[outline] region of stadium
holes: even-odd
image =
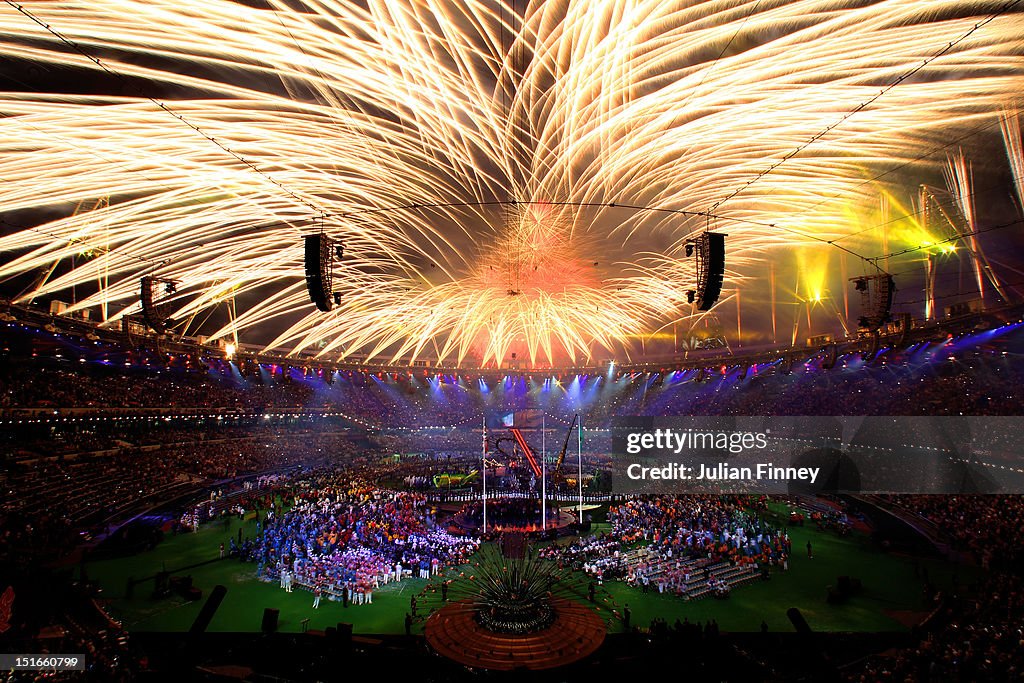
[[[313,681],[411,677],[428,681],[597,681],[670,674],[700,681],[1005,681],[1023,676],[1024,421],[1024,3],[1006,2],[526,0],[51,1],[0,4],[0,668],[6,681]]]

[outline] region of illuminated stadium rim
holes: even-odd
[[[979,312],[966,317],[938,320],[929,325],[912,329],[904,333],[882,334],[833,340],[819,345],[764,349],[747,349],[727,355],[717,354],[666,357],[644,361],[614,360],[610,363],[542,368],[532,367],[513,368],[436,365],[412,366],[406,363],[382,364],[332,360],[307,356],[285,356],[251,352],[240,347],[231,358],[226,358],[222,349],[197,344],[191,340],[157,342],[168,356],[195,354],[200,362],[276,366],[301,372],[375,375],[466,376],[470,378],[537,377],[546,378],[569,375],[597,375],[610,371],[631,375],[646,375],[725,367],[731,369],[746,366],[801,362],[820,355],[831,347],[840,355],[870,351],[874,353],[894,350],[911,343],[944,341],[951,337],[981,331],[978,324],[986,320],[985,331],[1024,324],[1024,304],[1010,304]],[[12,304],[7,311],[28,313],[23,319],[9,317],[6,324],[31,327],[55,336],[93,333],[110,343],[121,343],[118,333],[83,321],[59,320],[64,330],[52,332],[30,318],[44,316]],[[45,316],[50,325],[59,322]]]
[[[230,359],[206,347],[204,360],[276,366],[314,374],[330,373],[393,376],[399,375],[432,377],[465,376],[472,378],[500,378],[505,377],[546,378],[577,375],[599,375],[610,371],[631,375],[647,375],[725,367],[730,369],[779,363],[793,363],[816,357],[832,348],[840,355],[868,352],[872,354],[893,350],[916,342],[944,342],[951,336],[981,331],[978,325],[985,321],[984,330],[992,330],[1024,323],[1024,302],[987,309],[963,318],[939,319],[928,325],[904,331],[834,339],[823,344],[738,350],[728,354],[686,355],[678,354],[640,361],[610,359],[606,362],[569,366],[531,367],[479,367],[446,364],[422,366],[413,366],[407,363],[378,364],[348,360],[333,360],[311,356],[285,356],[248,352],[240,347]]]

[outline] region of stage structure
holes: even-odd
[[[433,578],[418,596],[418,604],[427,618],[424,631],[428,643],[439,654],[469,667],[502,670],[526,669],[537,670],[563,666],[588,656],[599,648],[607,632],[606,622],[619,618],[618,605],[602,589],[600,596],[588,585],[591,577],[552,561],[540,559],[520,534],[510,539],[503,538],[499,546],[510,551],[504,554],[496,545],[483,548],[470,566],[451,569]]]
[[[719,299],[724,281],[725,259],[725,234],[706,231],[694,240],[687,242],[685,246],[686,257],[696,257],[697,289],[686,292],[688,303],[696,303],[698,311],[709,311]]]
[[[860,293],[861,303],[861,315],[858,319],[858,329],[863,333],[872,333],[878,331],[881,326],[891,321],[891,308],[896,288],[892,274],[880,272],[874,275],[856,277],[849,280],[854,283],[856,293]]]
[[[140,294],[143,316],[148,327],[158,334],[164,334],[168,328],[173,326],[174,322],[169,316],[170,310],[170,302],[177,290],[178,281],[170,279],[151,276],[143,276],[140,283],[141,289]]]
[[[548,526],[547,507],[547,484],[548,478],[546,448],[546,415],[541,414],[541,436],[542,444],[540,458],[535,454],[522,430],[516,425],[518,419],[514,413],[509,431],[510,437],[497,437],[493,442],[494,450],[504,456],[510,465],[518,460],[517,453],[521,453],[530,473],[541,483],[541,528],[546,531]],[[577,432],[578,459],[577,474],[578,503],[577,510],[577,523],[583,523],[582,444],[582,420],[577,413],[567,431],[565,440],[557,458],[551,477],[556,486],[560,483],[568,484],[569,480],[562,471],[573,430]],[[488,458],[489,441],[485,417],[482,422],[481,484],[482,514],[483,519],[482,532],[488,533],[488,502],[492,496],[488,492],[487,475],[487,466],[497,464]],[[513,443],[512,455],[501,448],[501,444],[508,441]],[[496,499],[502,498],[499,492],[492,497]]]
[[[583,524],[583,499],[582,476],[582,420],[579,414],[575,414],[568,430],[561,450],[556,460],[552,479],[557,489],[559,484],[569,485],[570,480],[564,472],[563,467],[570,440],[575,429],[577,434],[578,458],[577,484],[578,490],[578,523]]]
[[[538,478],[543,478],[543,468],[538,464],[537,459],[522,433],[520,429],[513,427],[510,431],[515,442],[523,454],[535,476]]]

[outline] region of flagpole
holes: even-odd
[[[542,530],[546,530],[546,415],[542,413],[542,521]]]
[[[582,472],[582,418],[580,415],[578,422],[578,479],[579,495],[578,518],[578,523],[582,525],[583,517],[583,495]]]
[[[482,478],[483,488],[482,492],[483,506],[483,533],[487,534],[487,500],[486,477],[486,460],[487,444],[486,421],[486,415],[482,419]]]

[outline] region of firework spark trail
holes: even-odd
[[[930,253],[926,252],[922,261],[924,272],[924,321],[931,321],[935,316],[935,294],[934,290],[937,270],[934,256]],[[930,228],[930,216],[929,205],[931,196],[929,188],[922,184],[918,190],[918,194],[915,200],[914,208],[920,219],[920,223],[926,231]]]
[[[927,253],[923,260],[925,271],[925,320],[931,321],[935,316],[935,299],[934,290],[936,274],[934,255]]]
[[[1007,156],[1013,176],[1014,185],[1021,210],[1024,211],[1024,138],[1022,138],[1019,116],[1017,112],[1004,111],[1000,118],[1000,124]]]
[[[961,149],[957,155],[948,157],[947,167],[944,171],[948,188],[965,222],[969,249],[979,297],[983,299],[985,294],[984,281],[987,276],[1001,298],[1006,301],[1005,293],[986,257],[977,234],[977,222],[974,204],[973,188],[973,175],[971,166],[967,161]]]
[[[704,211],[950,42],[965,35],[1002,3],[912,2],[712,2],[695,5],[651,0],[531,3],[519,17],[497,4],[428,1],[405,3],[371,1],[363,9],[347,2],[269,3],[273,11],[217,0],[196,5],[168,1],[98,0],[28,4],[25,9],[76,46],[78,51],[13,9],[0,13],[0,54],[35,64],[100,71],[91,55],[113,72],[167,96],[151,98],[120,83],[116,94],[0,92],[0,199],[6,211],[38,211],[109,197],[109,204],[0,238],[0,250],[12,254],[0,277],[14,277],[93,250],[94,261],[58,273],[24,298],[56,294],[106,273],[110,287],[78,303],[135,302],[142,273],[179,279],[174,319],[185,320],[216,305],[227,293],[254,300],[234,321],[240,330],[281,318],[286,329],[267,346],[410,359],[437,345],[442,356],[498,361],[518,347],[533,361],[591,357],[598,347],[612,349],[665,320],[690,315],[684,293],[694,274],[679,252],[703,221],[609,207],[577,209],[554,202],[619,203]],[[795,242],[840,238],[853,230],[843,209],[877,202],[876,189],[860,182],[873,169],[914,159],[921,148],[1001,111],[1021,91],[1024,21],[1019,13],[998,17],[723,206],[724,216],[764,223],[730,225],[728,281],[733,288],[756,282],[765,260]],[[313,206],[325,214],[327,231],[346,242],[346,258],[337,275],[343,304],[327,315],[310,310],[302,281],[300,234],[314,226]],[[518,207],[507,226],[501,208],[483,204],[503,199],[510,190],[517,200],[554,203]],[[400,209],[361,216],[362,209],[462,202],[482,205]],[[937,159],[914,167],[940,169]]]

